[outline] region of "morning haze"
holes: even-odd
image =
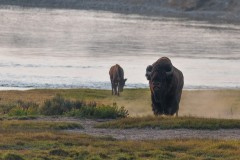
[[[234,0],[20,0],[0,0],[0,159],[6,160],[57,159],[114,159],[118,160],[193,159],[239,159],[240,151],[240,53],[240,0]]]

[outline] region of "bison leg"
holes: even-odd
[[[176,114],[177,117],[178,115],[179,105],[177,101],[178,100],[172,100],[170,104],[169,103],[166,110],[165,108],[165,113],[168,115],[172,115]]]
[[[112,95],[116,95],[116,85],[112,80],[111,84],[112,82]]]
[[[162,112],[157,109],[158,108],[159,108],[157,104],[152,103],[152,110],[155,116],[162,115]]]
[[[152,110],[154,114],[154,115],[158,116],[156,115],[162,115],[164,112],[162,106],[161,107],[160,103],[156,103],[154,97],[153,93],[151,96],[152,102]]]
[[[112,80],[111,79],[112,89],[112,94],[113,96],[114,84]]]
[[[120,85],[118,83],[117,92],[118,97],[119,95],[119,89]]]
[[[175,109],[173,113],[172,114],[173,116],[175,113],[177,118],[178,116],[179,106],[179,102],[177,101],[175,101],[175,108],[173,109]]]
[[[111,81],[112,93],[113,96],[113,88],[114,88],[112,80]]]
[[[114,95],[117,95],[117,86],[118,85],[114,84]]]

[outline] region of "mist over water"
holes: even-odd
[[[125,15],[99,11],[32,9],[13,8],[11,9],[0,9],[0,89],[5,89],[9,87],[24,88],[93,88],[110,89],[110,82],[108,72],[110,67],[116,63],[121,65],[124,69],[127,80],[126,84],[128,88],[141,88],[148,87],[148,82],[145,77],[145,70],[146,66],[153,63],[159,58],[163,56],[169,57],[172,61],[173,65],[180,69],[183,73],[185,78],[185,89],[224,88],[240,88],[240,26],[231,24],[212,24],[202,21],[192,21],[181,19],[157,17],[149,17],[134,15]]]

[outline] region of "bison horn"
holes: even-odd
[[[171,70],[167,72],[166,73],[167,76],[169,76],[173,74],[173,67],[171,67]]]

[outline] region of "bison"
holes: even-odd
[[[181,97],[183,85],[184,85],[184,78],[182,72],[172,65],[171,61],[170,59],[166,57],[161,57],[163,58],[159,58],[156,62],[151,65],[147,66],[146,71],[146,77],[148,81],[149,79],[150,92],[151,90],[152,109],[155,115],[163,115],[161,114],[170,115],[174,115],[176,112],[176,116],[178,116],[179,105]]]
[[[110,78],[112,87],[112,95],[118,95],[119,97],[119,92],[122,92],[123,90],[124,85],[125,87],[125,83],[127,79],[124,79],[124,72],[122,68],[121,69],[120,65],[116,64],[117,65],[112,66],[109,71]]]

